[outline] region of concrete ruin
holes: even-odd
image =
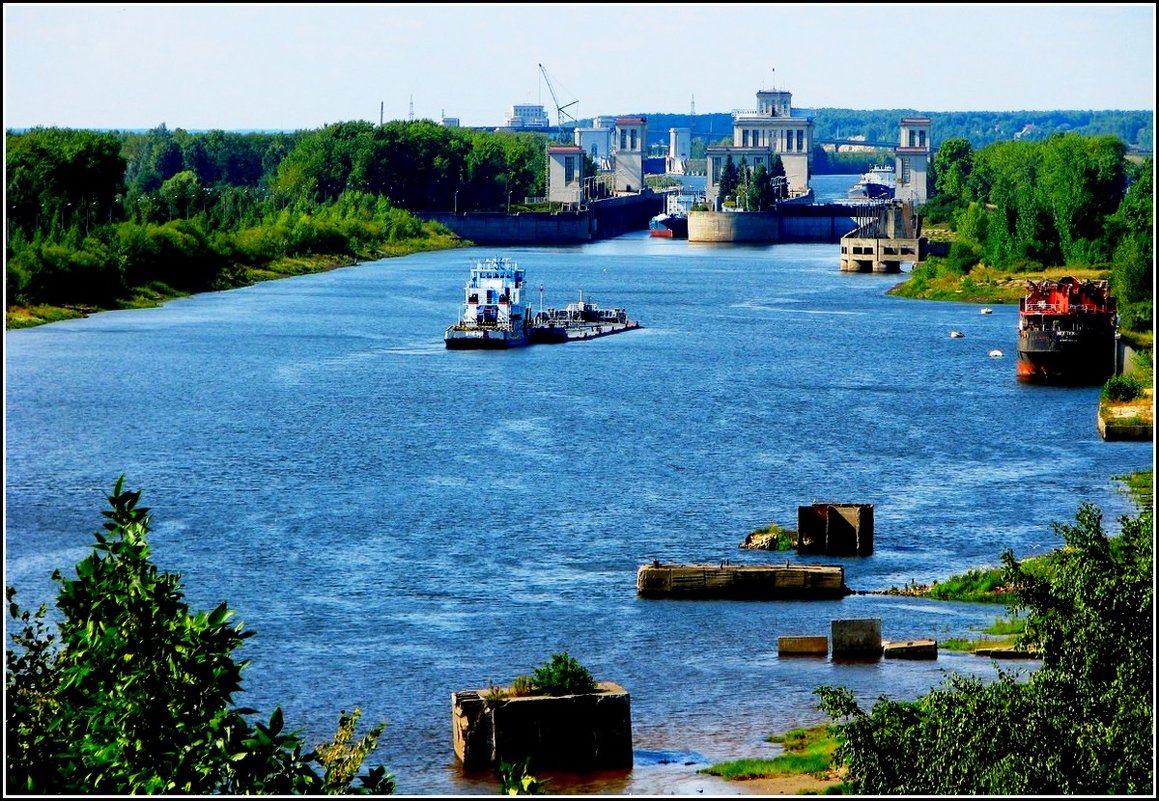
[[[799,554],[818,554],[840,556],[867,556],[873,554],[874,540],[873,504],[814,503],[808,506],[798,506],[798,532],[797,549]]]
[[[844,568],[840,566],[814,565],[781,565],[771,566],[718,564],[689,564],[667,565],[655,562],[639,567],[637,573],[637,594],[642,597],[659,598],[759,600],[828,600],[842,598],[852,593],[844,582]]]
[[[629,694],[619,684],[600,681],[595,692],[561,696],[528,696],[495,698],[486,690],[470,690],[452,693],[452,721],[455,754],[467,769],[491,769],[504,762],[513,764],[529,758],[533,770],[587,771],[632,768],[633,760]]]

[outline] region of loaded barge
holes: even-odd
[[[578,301],[569,304],[562,309],[549,308],[536,314],[532,326],[532,339],[534,343],[552,344],[600,337],[641,328],[639,323],[630,319],[626,310],[622,308],[604,309],[585,301],[581,290]]]

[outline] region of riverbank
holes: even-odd
[[[316,254],[278,259],[260,267],[241,267],[240,272],[241,278],[236,284],[220,288],[227,290],[267,281],[318,273],[356,265],[367,261],[411,255],[416,253],[467,247],[473,244],[452,235],[435,233],[422,239],[383,244],[372,251],[355,255]],[[96,313],[107,311],[157,307],[171,300],[193,294],[179,291],[160,284],[134,289],[133,294],[111,306],[102,306],[82,304],[63,306],[42,305],[32,306],[13,305],[6,308],[6,330],[24,329],[65,320],[83,318]]]

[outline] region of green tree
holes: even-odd
[[[868,712],[862,709],[847,688],[817,687],[823,711],[842,723],[838,756],[845,764],[855,794],[1053,794],[1150,794],[1154,792],[1153,707],[1154,666],[1153,559],[1153,508],[1149,505],[1136,516],[1123,516],[1118,537],[1106,536],[1100,510],[1089,504],[1080,505],[1074,525],[1054,525],[1064,542],[1052,572],[1037,576],[1025,570],[1009,551],[1003,554],[1005,580],[1015,593],[1014,611],[1025,612],[1026,625],[1020,645],[1040,652],[1043,665],[1024,680],[1003,671],[991,684],[974,677],[950,676],[944,686],[910,703],[879,699]]]
[[[948,195],[954,199],[963,200],[967,198],[968,180],[973,167],[973,152],[969,141],[965,139],[947,139],[942,142],[934,156],[932,168],[935,175],[935,188],[938,194]]]
[[[247,719],[256,711],[233,706],[233,694],[240,690],[243,662],[234,661],[233,651],[251,635],[223,603],[210,612],[192,613],[184,601],[177,574],[159,572],[150,559],[148,509],[137,505],[141,493],[124,490],[122,476],[109,496],[103,533],[98,531],[92,553],[76,565],[76,579],[53,576],[60,586],[56,604],[60,619],[55,636],[45,622],[46,608],[32,615],[14,602],[15,589],[7,588],[9,613],[19,625],[6,656],[6,789],[39,794],[113,794],[392,793],[394,779],[380,766],[356,777],[364,758],[375,748],[383,723],[354,743],[352,739],[359,712],[341,715],[335,740],[306,753],[299,733],[286,733],[280,707],[264,722]]]
[[[735,163],[732,158],[731,154],[727,154],[719,179],[718,188],[718,197],[723,199],[736,193],[739,182],[739,172]]]

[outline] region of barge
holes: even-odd
[[[1108,282],[1104,280],[1080,280],[1070,276],[1055,280],[1029,281],[1025,297],[1020,301],[1017,360],[1017,376],[1020,381],[1030,383],[1085,385],[1100,385],[1115,374],[1118,357],[1118,325],[1115,299],[1110,296]]]
[[[531,339],[534,344],[555,344],[601,337],[638,329],[642,327],[638,322],[631,319],[624,308],[605,309],[584,300],[582,290],[577,301],[569,304],[562,309],[550,308],[542,310],[535,315],[531,328]]]

